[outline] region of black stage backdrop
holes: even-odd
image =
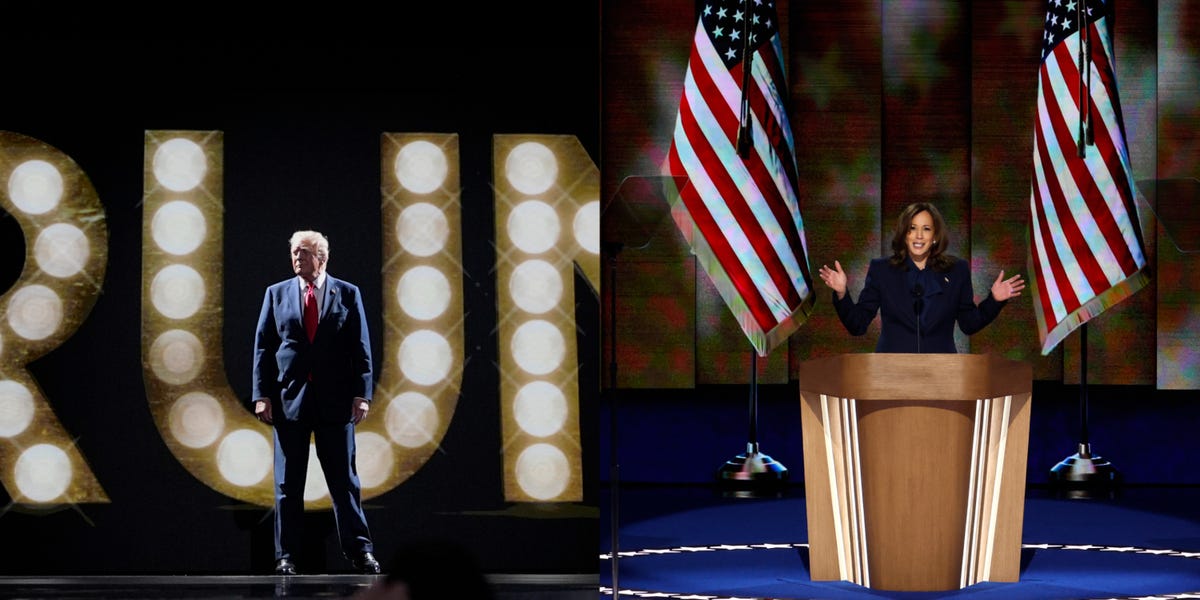
[[[441,447],[417,473],[389,492],[365,502],[380,559],[385,560],[402,544],[435,539],[466,545],[488,573],[595,573],[597,538],[595,407],[598,395],[599,303],[585,280],[576,275],[580,405],[585,485],[582,503],[516,504],[504,502],[502,478],[492,177],[492,135],[506,132],[575,135],[597,164],[599,155],[599,7],[584,5],[556,18],[556,27],[515,30],[498,22],[495,34],[473,39],[460,31],[422,45],[396,34],[358,37],[224,38],[147,30],[134,39],[6,39],[8,75],[0,103],[0,129],[36,138],[69,155],[89,177],[107,214],[109,244],[106,280],[91,314],[65,343],[28,367],[111,498],[111,502],[37,511],[16,505],[0,490],[0,538],[4,574],[264,573],[273,565],[271,511],[224,497],[194,478],[168,451],[151,417],[143,380],[141,349],[141,264],[144,131],[149,130],[219,130],[224,132],[224,358],[228,380],[240,398],[249,397],[251,343],[264,286],[290,276],[286,241],[295,228],[319,228],[332,240],[331,273],[359,284],[364,293],[376,364],[381,364],[383,343],[380,204],[380,146],[385,132],[438,132],[459,134],[461,160],[465,325],[462,395]],[[349,567],[338,555],[331,512],[309,512],[303,570],[335,572]],[[0,213],[1,293],[20,276],[26,241],[12,217]]]

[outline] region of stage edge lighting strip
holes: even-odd
[[[855,502],[854,521],[853,526],[856,531],[856,540],[858,548],[856,566],[859,572],[860,581],[869,586],[870,576],[868,567],[869,563],[866,533],[864,498],[862,486],[861,464],[858,431],[857,403],[855,399],[847,399],[848,413],[847,419],[850,429],[849,446],[851,450],[851,463],[853,470],[853,497]]]
[[[838,555],[839,578],[845,580],[851,580],[849,560],[847,554],[847,541],[842,528],[839,524],[845,522],[841,516],[843,503],[842,498],[844,487],[838,484],[839,467],[837,463],[840,453],[834,450],[835,444],[833,439],[834,431],[840,431],[840,428],[831,427],[831,413],[838,413],[837,407],[831,405],[832,397],[821,394],[821,405],[825,447],[825,452],[828,476],[830,481],[831,499],[836,546]]]
[[[980,582],[979,573],[981,569],[982,553],[983,546],[987,543],[987,525],[984,520],[987,510],[986,503],[988,499],[985,494],[987,488],[989,469],[989,449],[993,432],[991,425],[993,407],[991,398],[976,400],[980,415],[976,423],[979,430],[979,449],[972,449],[976,459],[972,463],[973,479],[975,483],[974,495],[975,499],[973,508],[970,535],[972,542],[969,554],[971,569],[968,573],[968,585]]]
[[[960,577],[960,588],[966,587],[972,582],[974,570],[973,550],[977,545],[977,504],[979,500],[979,488],[982,484],[976,466],[980,462],[981,448],[984,435],[981,430],[985,413],[982,400],[976,399],[973,423],[973,437],[971,447],[971,453],[967,499]]]
[[[766,542],[754,544],[696,546],[682,546],[671,548],[628,550],[617,552],[620,558],[650,557],[666,555],[681,555],[705,552],[775,550],[789,550],[808,547],[808,543],[773,543]],[[1034,544],[1022,544],[1022,549],[1065,551],[1106,552],[1150,555],[1165,558],[1178,558],[1200,560],[1200,552],[1135,547],[1082,544],[1067,545],[1061,544],[1038,543]],[[661,598],[684,600],[700,599],[709,600],[744,600],[739,597],[701,594],[694,592],[671,592],[622,588],[616,592],[622,596]],[[1180,600],[1200,597],[1200,591],[1160,593],[1149,596],[1142,594],[1130,596],[1096,598],[1091,600],[1143,600],[1150,598],[1165,600]],[[598,586],[600,594],[612,594],[614,590],[606,586]],[[612,553],[602,553],[598,555],[601,561],[612,560]]]
[[[993,465],[994,481],[988,519],[987,538],[984,550],[985,554],[983,571],[980,575],[980,580],[985,581],[990,580],[995,546],[996,532],[999,520],[998,513],[1002,486],[1009,427],[1008,423],[1011,417],[1012,395],[1004,396],[1003,410],[993,416],[992,431],[998,432],[999,438],[995,453],[989,453]]]

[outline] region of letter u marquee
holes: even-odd
[[[146,133],[143,238],[143,369],[149,404],[160,432],[169,449],[194,476],[224,495],[263,506],[273,506],[273,445],[270,428],[252,417],[229,387],[222,358],[223,239],[222,132],[211,131],[150,131]],[[424,464],[442,439],[457,402],[463,363],[463,316],[457,135],[385,134],[382,140],[383,169],[382,210],[384,233],[384,345],[371,417],[357,428],[357,465],[365,499],[395,488]],[[307,508],[327,508],[332,504],[313,447],[304,496]]]

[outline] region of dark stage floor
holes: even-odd
[[[1074,600],[1087,599],[1154,599],[1200,598],[1200,487],[1125,487],[1114,493],[1085,499],[1069,497],[1046,488],[1031,488],[1026,494],[1020,582],[1012,583],[985,582],[947,593],[893,592],[870,589],[845,582],[812,582],[806,568],[807,534],[803,487],[795,485],[776,498],[728,498],[711,486],[658,486],[645,484],[621,488],[616,504],[620,532],[616,574],[621,598],[732,599],[928,599],[937,598]],[[610,490],[605,490],[601,528],[600,598],[612,597]]]
[[[172,599],[237,600],[257,598],[286,598],[300,600],[351,598],[364,591],[381,576],[344,575],[299,575],[288,577],[266,576],[95,576],[73,577],[0,577],[0,598],[39,600],[61,599],[70,600],[163,600]],[[596,575],[555,575],[497,574],[488,576],[495,600],[578,600],[595,598],[597,587]],[[424,600],[416,597],[407,600]]]

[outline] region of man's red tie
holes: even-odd
[[[318,322],[318,310],[313,285],[309,283],[304,299],[304,325],[309,341],[312,342],[316,333]]]

